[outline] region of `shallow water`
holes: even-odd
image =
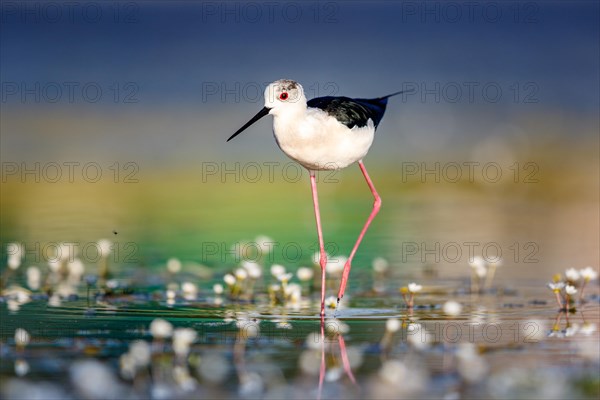
[[[346,297],[337,311],[329,308],[323,329],[318,314],[318,283],[304,282],[301,302],[293,306],[271,305],[267,291],[274,278],[268,275],[271,264],[280,263],[293,273],[301,265],[309,265],[316,248],[312,210],[306,184],[229,184],[221,182],[195,186],[192,178],[179,176],[141,181],[138,185],[91,185],[6,184],[2,199],[2,248],[6,257],[6,242],[18,241],[25,244],[26,256],[21,268],[9,276],[3,269],[3,284],[27,287],[25,268],[37,264],[46,280],[48,252],[60,242],[76,242],[86,277],[98,275],[96,240],[108,237],[114,244],[108,266],[114,277],[109,286],[79,282],[73,289],[50,285],[59,298],[36,289],[24,304],[15,304],[15,295],[5,291],[0,298],[0,373],[4,398],[196,398],[200,396],[212,398],[395,398],[402,397],[453,398],[596,398],[600,393],[598,376],[600,307],[598,281],[589,282],[583,302],[568,313],[559,311],[552,292],[545,286],[558,271],[597,263],[597,226],[595,194],[580,190],[577,194],[546,196],[548,192],[564,193],[555,187],[515,186],[401,184],[394,174],[379,174],[384,205],[355,258]],[[352,173],[337,184],[322,184],[320,196],[325,234],[333,260],[347,254],[371,205],[370,195]],[[230,249],[239,241],[248,241],[253,252],[260,233],[273,238],[274,250],[251,253],[264,268],[251,297],[240,300],[213,293],[212,287],[240,265],[238,253]],[[172,342],[154,340],[148,327],[158,317],[178,328],[192,328],[197,336],[184,359],[174,357]],[[490,286],[481,293],[472,293],[470,262],[475,255],[494,262],[500,250],[502,261]],[[152,343],[152,359],[132,376],[122,361],[136,339]],[[423,285],[412,310],[407,308],[399,289],[412,281]],[[385,276],[376,277],[370,264],[381,255],[390,262]],[[15,346],[15,329],[24,328],[32,337],[25,348]],[[450,299],[459,302],[463,309],[453,317],[444,313],[443,304]],[[172,275],[165,270],[169,257],[182,259],[181,271]],[[181,287],[184,282],[196,284],[199,291],[186,299]],[[386,335],[387,320],[399,319],[400,330]],[[335,294],[339,277],[329,274],[328,295]],[[287,245],[300,250],[300,254],[280,251]]]

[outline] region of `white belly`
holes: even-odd
[[[334,170],[344,168],[351,164],[360,160],[366,155],[373,142],[375,129],[371,119],[366,127],[359,128],[355,127],[351,129],[341,124],[334,118],[329,116],[321,110],[309,109],[301,118],[286,118],[282,116],[276,116],[274,120],[274,135],[279,146],[286,155],[310,170]]]

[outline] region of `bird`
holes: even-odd
[[[302,85],[293,80],[281,79],[268,84],[264,92],[264,106],[259,112],[227,139],[227,143],[265,116],[269,114],[273,116],[273,132],[277,145],[287,156],[307,169],[309,173],[319,246],[319,262],[321,269],[321,317],[325,317],[325,291],[327,257],[325,253],[316,181],[316,172],[326,170],[338,170],[357,163],[374,198],[373,207],[344,266],[337,298],[337,305],[343,297],[348,280],[352,261],[371,223],[380,210],[382,201],[368,173],[363,161],[373,143],[375,132],[383,117],[389,98],[409,91],[400,91],[381,97],[368,99],[337,96],[320,97],[307,100]]]

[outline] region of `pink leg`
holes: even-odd
[[[322,314],[321,319],[321,360],[319,374],[318,396],[317,399],[320,400],[322,397],[322,391],[325,374],[326,369],[325,356],[325,345],[324,322],[324,318]]]
[[[341,333],[338,333],[338,341],[340,348],[341,355],[342,359],[343,367],[346,373],[350,379],[356,385],[356,381],[351,369],[348,357],[344,339]]]
[[[312,190],[313,202],[316,219],[320,251],[320,264],[322,272],[321,297],[321,316],[325,316],[325,308],[324,304],[325,300],[326,268],[327,260],[325,251],[324,246],[323,238],[318,201],[317,189],[315,173],[314,171],[310,171],[311,188]]]
[[[358,162],[359,166],[374,197],[374,201],[373,208],[361,232],[344,267],[342,278],[338,295],[338,303],[343,297],[347,283],[351,266],[351,262],[362,240],[372,221],[379,211],[381,206],[381,199],[376,190],[372,182],[362,161],[362,160]]]

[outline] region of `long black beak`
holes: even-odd
[[[259,111],[256,115],[243,126],[238,130],[230,137],[227,139],[227,143],[228,142],[234,138],[250,126],[263,117],[268,114],[271,109],[267,107],[265,107]]]

